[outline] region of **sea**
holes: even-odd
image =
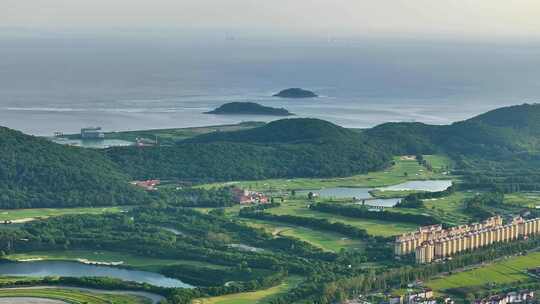
[[[99,126],[108,131],[188,127],[237,123],[245,121],[269,121],[279,118],[262,116],[223,116],[202,114],[226,102],[249,101],[275,107],[285,107],[299,117],[314,117],[352,128],[367,128],[386,122],[420,122],[432,124],[450,124],[498,107],[540,101],[540,43],[528,41],[463,41],[446,39],[392,38],[354,38],[344,39],[316,38],[248,37],[217,34],[196,36],[186,36],[173,33],[109,34],[0,31],[0,125],[34,135],[49,136],[56,132],[75,133],[84,127]],[[299,87],[317,92],[321,98],[309,99],[283,99],[272,97],[274,93],[289,87]]]

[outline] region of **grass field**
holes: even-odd
[[[517,193],[505,194],[505,203],[506,203],[523,207],[535,208],[536,206],[540,206],[540,193],[538,192],[525,192],[523,193]]]
[[[509,283],[518,281],[527,280],[526,269],[540,266],[540,252],[535,252],[524,256],[508,258],[483,267],[470,270],[458,273],[442,278],[431,281],[426,283],[427,286],[438,292],[442,292],[446,289],[462,287],[479,286],[491,283]]]
[[[415,160],[406,159],[399,157],[394,158],[395,165],[386,170],[348,177],[342,178],[314,179],[305,178],[289,179],[274,179],[258,181],[248,181],[210,184],[202,185],[201,187],[211,188],[212,187],[221,187],[234,184],[243,188],[268,192],[277,191],[304,190],[311,189],[318,189],[334,187],[380,187],[398,184],[412,180],[449,179],[450,177],[441,173],[429,172]],[[436,164],[441,164],[450,163],[449,159],[443,156],[430,156],[430,159],[436,160]]]
[[[209,298],[199,299],[193,301],[192,304],[261,304],[266,303],[274,297],[280,294],[283,294],[297,285],[301,281],[301,277],[289,277],[283,282],[280,285],[267,289],[253,292],[241,293]]]
[[[0,209],[0,221],[6,221],[23,222],[38,219],[64,215],[71,214],[93,214],[112,213],[116,213],[121,212],[128,209],[130,207],[98,207],[94,208],[50,208],[28,209]]]
[[[447,168],[452,168],[453,164],[452,160],[445,156],[441,155],[424,155],[424,159],[432,166],[433,170],[433,171],[438,172],[446,171]]]
[[[123,265],[148,270],[153,270],[162,267],[172,265],[187,265],[207,267],[218,269],[224,269],[225,267],[213,264],[196,261],[173,259],[161,259],[136,256],[131,254],[118,252],[100,251],[68,250],[70,251],[46,251],[32,252],[8,255],[6,258],[17,261],[26,260],[48,260],[71,261],[76,261],[79,259],[84,259],[95,262],[103,262],[107,263],[116,262],[123,262]]]
[[[340,222],[360,228],[366,229],[369,234],[379,236],[392,236],[414,230],[419,226],[412,224],[391,222],[389,221],[383,221],[363,219],[358,219],[341,216],[314,211],[309,209],[306,202],[300,201],[288,201],[277,208],[269,209],[267,212],[279,215],[284,215],[288,214],[298,216],[310,217],[326,219],[332,222]]]
[[[93,293],[83,291],[68,289],[45,288],[43,289],[0,289],[0,298],[27,297],[59,300],[74,304],[107,304],[111,303],[120,304],[143,304],[150,303],[150,300],[129,295],[125,295]]]
[[[316,247],[318,247],[326,251],[338,252],[342,249],[350,249],[363,250],[364,244],[359,240],[353,240],[341,234],[311,229],[303,227],[278,223],[268,222],[270,221],[250,220],[248,221],[243,221],[248,225],[253,227],[262,228],[275,235],[280,235],[295,238],[306,242]]]
[[[455,192],[449,196],[436,199],[432,199],[424,200],[424,204],[426,207],[426,213],[430,214],[444,220],[445,222],[456,225],[464,224],[469,222],[470,218],[464,211],[464,200],[475,195],[475,193],[471,192]]]

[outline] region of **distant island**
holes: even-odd
[[[275,108],[261,105],[257,103],[251,102],[233,102],[224,104],[212,111],[206,112],[204,113],[206,114],[231,115],[248,115],[260,115],[283,116],[289,116],[294,115],[287,110],[283,108]]]
[[[313,98],[318,97],[318,95],[311,91],[302,89],[300,88],[290,88],[281,91],[278,93],[273,95],[273,97],[290,98]]]

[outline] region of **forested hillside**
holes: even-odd
[[[378,126],[365,132],[367,136],[379,146],[386,146],[395,154],[418,154],[445,153],[455,160],[457,164],[457,173],[463,175],[470,187],[486,187],[504,191],[535,190],[540,190],[540,176],[536,171],[540,162],[540,104],[524,104],[494,110],[464,121],[445,126],[433,126],[416,123],[391,123]]]
[[[375,146],[362,136],[357,133],[321,120],[309,119],[288,119],[270,123],[262,127],[243,131],[216,133],[200,136],[190,140],[178,143],[174,146],[137,149],[131,147],[110,149],[106,151],[107,156],[115,162],[134,178],[166,178],[201,181],[211,181],[243,179],[258,179],[288,177],[315,177],[346,176],[381,169],[388,165],[391,160],[391,154]]]
[[[135,204],[144,201],[145,194],[130,185],[128,177],[119,171],[116,165],[95,151],[72,147],[67,147],[52,143],[47,140],[38,138],[5,128],[0,128],[0,154],[2,155],[0,163],[0,208],[60,207],[77,206],[115,205]]]
[[[2,154],[0,165],[0,208],[88,206],[103,205],[138,204],[145,201],[147,195],[127,183],[132,179],[158,178],[199,182],[277,178],[348,176],[382,169],[390,164],[393,155],[444,153],[455,159],[456,173],[464,176],[465,184],[473,188],[493,188],[507,192],[522,190],[540,190],[540,175],[536,171],[540,162],[538,143],[540,136],[540,104],[525,104],[491,111],[468,120],[445,126],[432,126],[419,123],[387,123],[362,132],[352,131],[321,120],[313,119],[288,119],[276,121],[254,129],[231,132],[218,132],[200,136],[168,146],[112,148],[101,152],[59,145],[5,128],[0,128],[0,150]]]

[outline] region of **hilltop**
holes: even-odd
[[[466,120],[443,126],[436,126],[417,123],[387,123],[368,130],[363,134],[379,147],[383,147],[394,155],[413,154],[430,154],[436,153],[449,155],[456,163],[456,174],[462,175],[467,187],[489,189],[496,191],[540,191],[540,176],[537,171],[540,164],[540,104],[524,104],[522,105],[499,108]]]
[[[295,118],[291,119],[284,119],[271,122],[261,127],[233,132],[216,132],[203,135],[187,140],[190,142],[233,142],[256,143],[283,143],[306,142],[337,141],[342,140],[359,139],[360,137],[358,133],[323,120],[308,118]]]
[[[302,89],[300,88],[290,88],[281,91],[278,93],[273,95],[273,97],[290,98],[313,98],[318,97],[318,95],[311,91]]]
[[[162,178],[187,179],[199,181],[215,181],[277,178],[346,176],[381,169],[389,165],[393,157],[385,151],[380,151],[358,133],[318,119],[286,119],[273,122],[263,126],[247,130],[228,132],[216,132],[191,138],[168,147],[154,147],[140,150],[129,147],[107,149],[107,156],[123,168],[135,179],[148,178]]]
[[[0,126],[0,151],[2,158],[0,165],[0,208],[28,208],[121,205],[140,203],[146,195],[129,184],[129,177],[121,172],[116,165],[96,151],[82,148],[64,146],[53,143],[47,140],[31,136]]]
[[[393,153],[432,153],[439,152],[488,157],[499,157],[510,154],[522,152],[540,152],[540,142],[538,136],[540,132],[540,104],[524,104],[522,105],[499,108],[460,122],[442,126],[429,125],[420,123],[388,123],[380,125],[366,131],[371,138],[379,142],[385,142],[392,147]]]
[[[259,115],[282,116],[289,116],[294,115],[287,110],[283,108],[275,108],[261,105],[261,104],[250,102],[233,102],[224,104],[217,108],[204,114],[208,114],[229,115]]]

